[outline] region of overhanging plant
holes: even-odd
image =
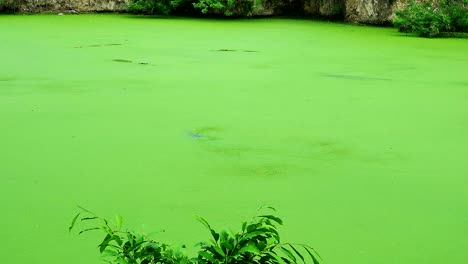
[[[311,246],[300,244],[282,243],[276,226],[284,224],[282,220],[274,215],[275,211],[272,207],[261,208],[253,219],[242,223],[240,231],[235,233],[226,231],[215,231],[203,217],[196,217],[210,232],[212,239],[198,244],[199,248],[196,257],[189,257],[179,249],[152,239],[145,235],[122,229],[122,217],[117,216],[113,224],[105,218],[100,217],[84,208],[80,207],[80,211],[73,219],[69,228],[70,233],[78,223],[90,222],[90,226],[78,230],[79,235],[90,231],[97,230],[104,233],[104,237],[98,247],[105,261],[112,264],[285,264],[308,263],[318,264],[322,262],[317,252]],[[271,210],[271,214],[263,214],[264,210]]]

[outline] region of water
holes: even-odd
[[[0,16],[0,205],[3,213],[0,222],[2,263],[92,264],[100,263],[96,246],[101,235],[71,236],[66,231],[78,204],[109,218],[118,213],[122,214],[127,227],[143,232],[157,232],[157,239],[190,246],[209,235],[192,216],[201,214],[216,227],[239,228],[240,221],[249,218],[261,204],[275,205],[285,222],[283,240],[307,243],[315,247],[329,264],[355,263],[368,264],[442,263],[463,264],[468,263],[468,212],[467,203],[468,171],[468,41],[464,39],[424,39],[402,36],[393,29],[377,28],[300,20],[274,19],[250,20],[216,20],[141,18],[122,15],[86,15],[72,16],[39,15],[35,16]]]

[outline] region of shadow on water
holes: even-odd
[[[121,43],[108,43],[106,44],[96,44],[84,46],[76,46],[73,48],[83,48],[90,47],[88,48],[103,47],[120,46],[124,45]]]
[[[0,82],[6,82],[13,81],[16,79],[12,77],[0,77]]]
[[[125,59],[113,59],[112,61],[116,62],[125,63],[133,63],[133,61]]]
[[[261,51],[253,50],[243,50],[227,49],[220,49],[216,50],[211,50],[209,51],[216,52],[239,52],[237,51],[244,52],[252,53],[256,52],[260,52]]]
[[[125,59],[114,59],[111,61],[122,63],[134,63],[134,61]],[[135,62],[136,64],[143,65],[148,65],[151,63],[145,62]]]
[[[323,73],[319,75],[323,77],[342,79],[353,80],[370,80],[387,81],[391,81],[392,79],[385,78],[371,77],[362,76],[356,75],[335,74],[334,74]]]

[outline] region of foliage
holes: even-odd
[[[127,11],[134,13],[159,14],[168,15],[169,13],[183,2],[183,0],[132,0],[128,6]]]
[[[247,16],[251,16],[253,9],[254,5],[253,1],[247,0],[199,0],[192,5],[197,9],[201,10],[203,14],[211,13],[218,14],[220,13],[226,16],[241,15]]]
[[[411,33],[416,33],[421,36],[426,37],[435,37],[440,36],[443,32],[460,31],[466,31],[468,28],[468,7],[467,0],[462,0],[462,2],[455,0],[446,1],[442,0],[438,2],[420,2],[412,0],[402,9],[397,11],[394,23],[398,28],[400,32]]]
[[[186,8],[188,4],[192,6],[193,10],[192,11],[198,10],[203,14],[231,16],[251,16],[254,8],[254,4],[253,0],[132,0],[128,6],[127,11],[134,13],[161,14],[167,15],[172,12],[179,12],[178,7],[182,7]]]
[[[91,227],[81,229],[78,234],[94,230],[99,230],[105,234],[104,238],[98,247],[100,252],[108,263],[115,264],[244,264],[290,264],[311,262],[315,264],[319,264],[319,257],[315,250],[307,245],[286,243],[280,243],[280,237],[276,226],[284,224],[281,219],[271,214],[256,215],[251,221],[242,223],[241,231],[234,233],[226,231],[216,232],[204,218],[196,217],[209,231],[212,237],[211,241],[199,243],[198,256],[190,258],[184,254],[180,248],[175,249],[169,245],[152,239],[147,236],[130,231],[122,231],[122,218],[118,215],[115,220],[115,224],[111,225],[108,221],[81,207],[81,211],[73,219],[69,231],[71,232],[78,223],[89,222],[93,223]],[[262,207],[259,212],[263,211]]]
[[[453,0],[450,2],[445,7],[445,11],[449,16],[451,19],[451,30],[455,32],[468,32],[468,0],[460,1],[453,1]]]
[[[0,13],[14,13],[18,12],[19,6],[21,4],[21,0],[0,0]]]

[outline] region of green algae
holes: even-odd
[[[77,203],[111,218],[116,212],[124,215],[130,228],[145,232],[156,232],[157,238],[180,243],[192,244],[205,238],[205,230],[194,221],[192,215],[202,215],[217,227],[236,225],[263,204],[274,205],[285,220],[284,239],[306,243],[315,247],[328,263],[393,263],[466,264],[467,232],[468,140],[467,39],[424,39],[404,37],[390,29],[288,19],[228,20],[166,19],[111,15],[41,16],[0,16],[0,165],[2,248],[4,263],[100,263],[95,247],[96,238],[69,237],[66,230]],[[138,62],[151,62],[151,67],[142,67]],[[119,57],[129,63],[115,63]],[[224,49],[238,52],[211,52]]]

